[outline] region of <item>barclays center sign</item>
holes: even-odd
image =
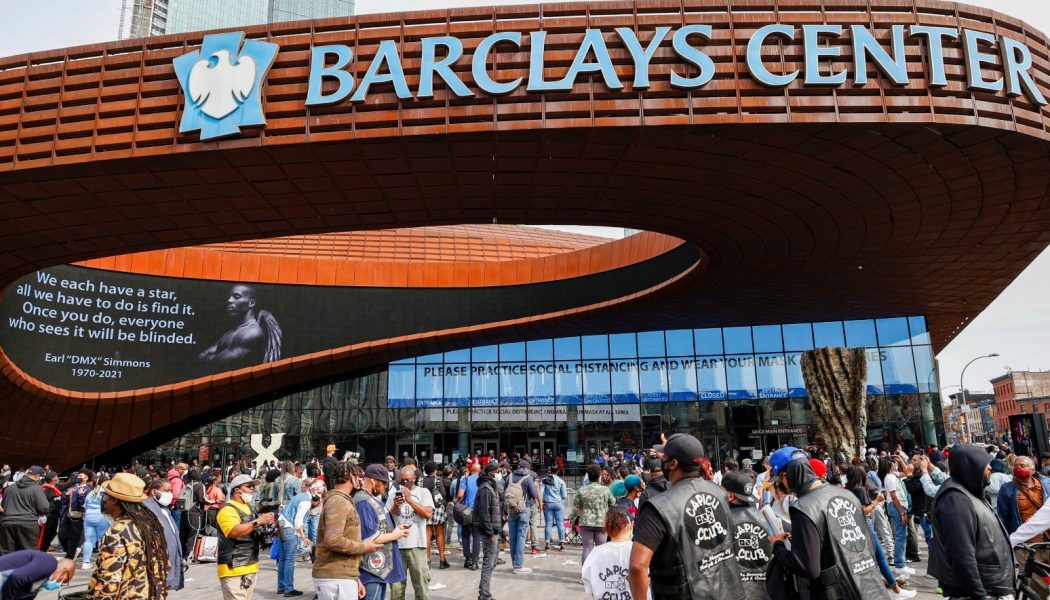
[[[712,25],[692,24],[677,28],[664,26],[641,32],[625,27],[608,30],[586,29],[564,77],[548,79],[547,31],[495,33],[482,39],[468,54],[461,39],[450,35],[421,38],[419,60],[406,61],[398,41],[382,40],[359,80],[350,69],[356,70],[353,46],[338,44],[312,46],[305,106],[366,102],[375,85],[390,86],[402,101],[433,98],[437,82],[458,98],[507,95],[523,88],[530,94],[570,91],[581,76],[599,77],[610,90],[648,90],[651,85],[651,64],[662,45],[669,44],[675,60],[670,69],[670,87],[682,90],[700,89],[713,80],[719,69],[735,70],[735,63],[716,64],[703,48],[713,37]],[[746,43],[746,74],[765,87],[786,87],[799,81],[803,86],[865,86],[868,82],[868,68],[871,64],[889,81],[900,87],[914,84],[907,70],[906,41],[916,40],[923,45],[927,71],[922,84],[934,88],[948,86],[945,50],[948,44],[961,45],[966,84],[970,91],[1022,96],[1039,106],[1048,104],[1033,76],[1033,52],[1020,40],[976,30],[920,25],[892,25],[886,46],[866,26],[826,24],[801,25],[771,24],[758,28]],[[280,50],[277,44],[244,38],[243,32],[206,35],[200,49],[174,59],[175,71],[187,101],[179,127],[181,133],[199,130],[202,141],[237,134],[242,126],[265,126],[260,87]],[[528,73],[515,79],[500,78],[492,66],[492,55],[496,50],[528,53]],[[787,73],[763,58],[763,49],[780,41],[801,46],[801,68]],[[608,45],[624,46],[630,58],[630,69],[618,73]],[[990,68],[1002,73],[1002,77],[989,78]],[[417,71],[406,73],[406,63]],[[851,68],[835,67],[845,61]],[[464,75],[468,64],[470,77]]]

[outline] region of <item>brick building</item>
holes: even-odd
[[[1044,371],[1011,371],[1006,374],[991,380],[995,399],[995,414],[996,424],[999,432],[1006,432],[1009,427],[1009,417],[1016,414],[1041,412],[1045,414],[1050,414],[1050,400],[1045,402],[1041,400],[1050,395],[1050,372]]]

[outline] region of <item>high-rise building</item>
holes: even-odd
[[[355,0],[124,0],[120,30],[123,37],[125,17],[130,9],[131,16],[128,37],[140,37],[278,22],[353,15]]]

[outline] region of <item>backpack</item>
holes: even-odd
[[[514,483],[513,476],[510,475],[504,497],[504,504],[509,515],[518,515],[524,513],[526,506],[524,489],[522,483],[528,480],[527,476]]]
[[[194,487],[198,484],[194,483],[190,485],[185,485],[181,491],[179,496],[176,501],[175,506],[176,510],[189,510],[193,505],[193,493]]]
[[[424,488],[431,492],[433,502],[435,506],[444,506],[444,484],[436,477],[431,476],[424,478],[422,483]]]

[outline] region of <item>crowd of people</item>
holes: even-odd
[[[928,556],[928,573],[946,598],[1007,598],[1015,592],[1014,546],[1050,540],[1050,457],[1015,456],[1005,447],[965,445],[911,452],[869,449],[863,458],[786,446],[758,461],[727,459],[715,469],[697,438],[676,433],[645,452],[605,454],[586,466],[580,486],[568,486],[558,456],[476,454],[446,466],[405,457],[367,464],[328,445],[326,455],[305,463],[255,464],[244,460],[216,468],[181,462],[158,467],[138,465],[117,471],[81,469],[65,479],[38,465],[16,473],[4,466],[0,524],[0,583],[4,597],[28,598],[71,580],[78,559],[91,574],[88,591],[94,599],[158,600],[183,587],[186,564],[214,561],[224,599],[252,599],[262,558],[276,560],[278,594],[288,598],[305,594],[295,580],[297,562],[311,562],[313,591],[319,599],[403,600],[410,584],[417,600],[428,598],[432,569],[462,568],[478,572],[478,600],[492,599],[492,572],[509,558],[511,574],[528,577],[527,555],[564,552],[570,539],[580,545],[580,580],[588,596],[600,600],[709,598],[722,600],[910,598],[915,595],[913,564]]]

